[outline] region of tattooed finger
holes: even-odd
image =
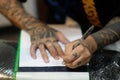
[[[78,54],[79,53],[73,53],[72,55],[74,59],[77,59],[79,57]]]

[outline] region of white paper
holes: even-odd
[[[52,66],[64,66],[62,63],[63,60],[62,59],[56,60],[47,52],[49,56],[49,63],[44,63],[43,59],[42,58],[39,50],[37,50],[36,55],[37,55],[37,59],[35,60],[31,58],[30,53],[30,47],[31,43],[30,42],[30,37],[26,32],[22,31],[21,32],[21,38],[20,42],[21,40],[20,45],[20,54],[19,67],[35,67],[33,66],[37,67]],[[69,27],[61,25],[59,26],[55,27],[57,26],[50,26],[60,31],[71,41],[81,38],[82,34],[80,28],[81,27]],[[63,50],[64,50],[64,46],[63,44],[59,42],[59,43]]]

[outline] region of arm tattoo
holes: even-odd
[[[47,25],[40,23],[40,21],[26,12],[22,6],[18,1],[14,0],[1,0],[0,3],[0,12],[4,14],[2,15],[4,15],[14,24],[16,24],[16,26],[20,26],[20,28],[21,28],[28,32],[31,36],[35,35],[39,35],[39,38],[44,38],[44,37],[46,38],[51,37],[55,37],[55,32],[57,31],[48,27],[46,27]],[[30,40],[34,41],[36,38],[37,37],[34,37]]]
[[[120,38],[120,18],[117,17],[117,18],[112,19],[104,28],[97,32],[93,34],[92,35],[96,42],[98,47],[98,49],[102,48],[107,45],[115,42],[119,40]]]
[[[2,13],[6,12],[5,13],[9,11],[10,9],[11,11],[12,6],[14,6],[18,7],[18,6],[23,8],[21,4],[19,4],[21,3],[15,0],[0,0],[0,12]]]
[[[19,26],[23,26],[21,27],[26,28],[26,31],[28,29],[29,31],[29,26],[31,29],[31,25],[33,28],[33,24],[35,26],[37,26],[36,23],[38,24],[40,21],[35,18],[26,12],[20,3],[21,2],[19,2],[15,0],[1,0],[0,3],[0,12],[8,18],[10,18],[11,22],[13,22],[15,24],[19,24]]]
[[[10,7],[11,0],[1,0],[0,4],[0,8],[1,12],[3,10],[8,10]]]

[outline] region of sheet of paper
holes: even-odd
[[[35,60],[31,58],[30,53],[30,47],[31,43],[30,41],[30,37],[26,32],[22,31],[21,32],[20,48],[20,56],[19,63],[19,67],[35,67],[33,66],[37,67],[52,66],[64,66],[62,63],[63,60],[62,59],[56,60],[48,53],[50,52],[47,52],[49,56],[49,63],[44,63],[43,59],[42,58],[39,50],[37,50],[36,55],[37,55],[37,59]],[[80,28],[81,27],[69,27],[62,25],[57,26],[53,25],[51,27],[60,31],[71,41],[73,41],[77,39],[81,38],[82,34]],[[64,44],[63,44],[59,42],[59,43],[63,50],[64,50]]]

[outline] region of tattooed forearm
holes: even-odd
[[[107,45],[112,43],[120,39],[120,18],[118,18],[114,19],[116,18],[113,19],[101,30],[93,34],[92,35],[95,40],[97,43],[98,49],[101,48],[102,48]]]
[[[12,9],[11,8],[16,5],[18,7],[19,6],[19,7],[22,7],[22,5],[18,2],[16,0],[0,0],[0,11],[1,13],[5,13]],[[16,4],[17,4],[17,5]]]
[[[99,48],[104,47],[104,46],[114,42],[115,41],[119,39],[117,35],[115,34],[114,34],[113,30],[109,29],[102,29],[102,30],[92,35],[96,41],[98,45]]]
[[[0,11],[4,10],[2,11],[6,10],[4,11],[9,10],[10,6],[11,0],[1,0],[0,5]]]
[[[39,20],[28,13],[27,13],[18,1],[14,0],[1,0],[0,3],[0,12],[6,16],[11,22],[20,28],[21,28],[28,32],[33,38],[31,39],[32,41],[36,39],[33,35],[39,35],[40,40],[42,38],[46,38],[52,36],[50,37],[55,37],[55,32],[57,31],[50,28],[46,26],[48,25],[46,25],[39,21]]]
[[[1,0],[0,3],[0,12],[7,17],[10,21],[18,26],[21,26],[23,28],[30,29],[28,28],[32,26],[32,29],[35,25],[36,27],[36,22],[38,25],[39,21],[38,20],[26,12],[19,2],[15,0]]]
[[[78,54],[77,53],[73,53],[75,54],[72,54],[74,59],[78,58]]]
[[[17,8],[15,7],[14,6],[11,10],[11,11],[10,15],[19,22],[21,23],[22,29],[23,29],[28,32],[29,32],[30,35],[39,35],[40,37],[39,36],[40,39],[46,37],[46,38],[52,36],[54,37],[55,35],[54,31],[55,32],[57,31],[49,28],[50,27],[45,27],[48,26],[42,23],[37,19],[30,15],[24,11],[19,11],[21,12],[17,11]],[[34,40],[33,38],[32,41]]]

